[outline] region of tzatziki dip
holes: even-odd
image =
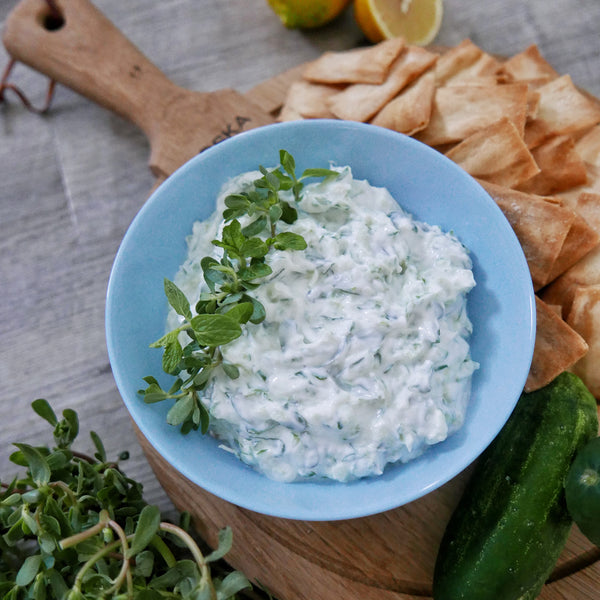
[[[387,190],[353,178],[350,167],[332,167],[340,177],[306,185],[298,207],[299,219],[284,228],[302,235],[308,244],[304,251],[273,251],[268,258],[272,272],[252,294],[266,307],[266,318],[261,324],[246,324],[242,336],[221,348],[224,360],[237,366],[241,375],[233,380],[217,369],[202,398],[210,416],[210,433],[240,459],[273,480],[289,482],[311,478],[327,478],[343,482],[382,474],[387,464],[409,461],[452,434],[463,424],[470,394],[472,374],[478,365],[470,358],[469,337],[473,329],[466,310],[466,296],[475,284],[469,252],[453,234],[415,220],[404,211]],[[220,250],[211,244],[223,226],[224,198],[247,189],[262,174],[250,171],[225,184],[212,219],[195,223],[188,241],[188,256],[173,280],[194,306],[205,286],[199,260],[208,255],[220,257]],[[168,326],[177,327],[179,316],[171,311]]]

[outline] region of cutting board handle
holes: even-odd
[[[3,37],[4,46],[12,57],[129,120],[142,129],[151,143],[165,106],[180,92],[180,88],[174,84],[88,0],[58,0],[57,5],[62,18],[57,18],[44,0],[22,0],[7,17]]]

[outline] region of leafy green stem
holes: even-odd
[[[173,534],[183,542],[189,550],[193,557],[197,565],[201,575],[201,585],[205,585],[209,587],[210,591],[210,596],[212,600],[216,600],[216,592],[212,583],[209,567],[203,554],[193,538],[184,530],[177,526],[170,523],[162,522],[159,527],[163,531]]]
[[[177,285],[168,279],[164,279],[164,291],[170,306],[182,320],[178,326],[151,344],[151,348],[163,348],[162,367],[164,372],[177,378],[169,389],[164,389],[154,376],[143,377],[148,387],[139,391],[146,403],[175,400],[167,415],[167,423],[181,427],[182,434],[200,428],[203,434],[208,430],[210,417],[202,401],[212,376],[219,369],[234,380],[240,373],[238,366],[225,362],[221,348],[243,335],[243,326],[260,324],[266,317],[265,308],[252,292],[273,272],[266,259],[270,251],[300,251],[306,249],[307,243],[302,236],[292,231],[277,231],[280,223],[291,225],[298,219],[298,212],[294,205],[300,201],[305,178],[336,178],[340,173],[329,169],[307,169],[297,178],[294,158],[286,150],[279,150],[280,167],[272,170],[259,166],[261,176],[240,193],[231,194],[226,197],[221,237],[211,242],[223,252],[219,260],[212,256],[204,257],[200,262],[206,288],[201,294],[193,310],[187,297]],[[189,341],[184,346],[181,339],[184,334]]]

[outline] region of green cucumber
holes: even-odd
[[[435,600],[531,600],[537,597],[562,551],[572,525],[572,520],[566,507],[563,483],[577,450],[598,434],[598,421],[595,399],[576,375],[564,372],[543,389],[530,393],[523,393],[505,426],[479,459],[462,497],[448,524],[439,549],[433,579],[433,596]]]
[[[571,466],[565,482],[565,488],[567,507],[571,516],[582,532],[595,545],[600,546],[600,437],[596,437],[587,443],[577,454]]]

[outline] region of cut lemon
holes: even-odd
[[[386,39],[397,37],[403,37],[407,43],[422,46],[429,44],[435,37],[439,31],[442,22],[443,8],[442,0],[354,0],[354,7],[355,18],[360,28],[370,41],[376,43]]]
[[[328,23],[341,14],[349,4],[351,0],[266,0],[286,27],[291,29],[300,28],[313,28],[322,26]]]

